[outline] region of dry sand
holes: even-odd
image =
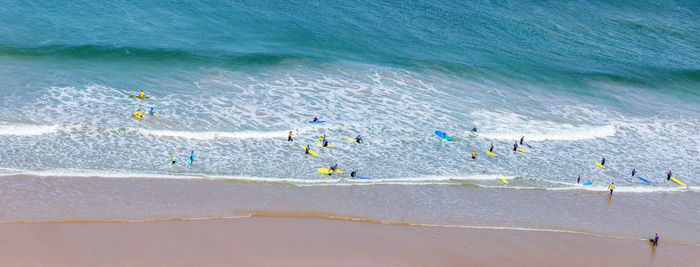
[[[176,266],[180,265],[277,266],[540,266],[648,266],[653,265],[676,266],[700,266],[700,247],[660,242],[659,248],[652,248],[647,241],[604,237],[590,235],[554,232],[391,225],[315,218],[252,217],[250,218],[128,223],[88,222],[46,223],[0,223],[0,265],[7,266]]]

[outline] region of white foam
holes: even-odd
[[[0,135],[25,136],[32,136],[48,134],[57,132],[59,129],[59,125],[42,125],[20,124],[2,124],[0,127]]]
[[[200,132],[196,131],[185,131],[161,130],[139,129],[133,129],[144,135],[159,136],[182,138],[201,140],[209,140],[221,138],[242,139],[252,139],[275,138],[285,138],[289,132],[283,131],[245,131],[233,132],[211,131],[204,131]]]
[[[520,115],[512,113],[503,113],[482,110],[473,112],[471,115],[477,118],[476,122],[479,129],[479,135],[486,138],[504,140],[516,140],[525,135],[526,141],[561,140],[573,141],[577,140],[592,139],[613,136],[617,133],[614,125],[610,124],[599,125],[587,124],[579,124],[577,125],[569,123],[533,119]]]

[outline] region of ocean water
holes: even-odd
[[[619,192],[647,194],[662,192],[694,195],[700,183],[700,5],[697,1],[580,1],[560,2],[366,1],[354,0],[340,4],[317,1],[272,2],[198,1],[192,3],[127,1],[2,1],[0,16],[0,174],[57,177],[160,179],[197,178],[310,186],[406,186],[419,195],[425,186],[465,186],[497,189],[606,191],[609,183],[614,181]],[[356,180],[336,175],[319,175],[315,170],[333,164],[348,173],[354,169],[374,180]],[[511,144],[523,135],[530,145],[527,153],[512,153]],[[153,107],[160,116],[136,120],[130,112]],[[321,148],[313,143],[324,133],[336,148]],[[320,157],[306,157],[300,146],[310,144]],[[668,169],[688,187],[665,181]],[[439,140],[432,132],[444,129],[454,141]],[[145,100],[127,97],[143,89],[152,98]],[[363,135],[365,144],[355,144],[342,137]],[[195,163],[187,167],[182,160],[194,150]],[[651,184],[629,176],[633,167]],[[604,156],[607,160],[605,171],[592,164]],[[578,175],[594,185],[586,187],[575,184]],[[467,134],[474,124],[480,129],[477,138]],[[497,159],[484,153],[493,143]],[[317,115],[325,124],[306,123]],[[285,141],[289,130],[294,132],[295,142]],[[506,186],[497,179],[502,174],[511,181]],[[173,154],[181,159],[176,165],[169,164]],[[471,151],[479,153],[475,161],[470,158]]]

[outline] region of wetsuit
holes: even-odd
[[[351,172],[351,177],[355,177],[356,175],[356,171],[352,171],[354,172]]]
[[[522,145],[524,141],[524,137],[521,137],[520,142],[521,146]]]
[[[192,152],[189,157],[191,162],[193,162],[194,158],[194,153]]]
[[[632,172],[632,176],[635,176],[636,172],[636,169],[633,169]]]
[[[577,181],[577,183],[580,183],[581,178],[582,177],[578,176]]]
[[[288,141],[293,141],[292,134],[292,133],[290,130],[288,137]]]
[[[604,167],[605,163],[605,158],[603,157],[601,161],[601,165],[603,165]]]
[[[327,140],[324,139],[323,143],[323,147],[327,147],[328,145],[328,144]]]
[[[493,145],[491,145],[489,151],[492,152],[493,152]]]
[[[513,147],[513,151],[517,151],[518,144],[516,143],[518,142],[514,143]]]
[[[306,147],[305,154],[311,154],[309,153],[310,149],[309,145],[308,144]]]
[[[671,179],[670,178],[672,177],[672,174],[670,170],[667,175],[667,181]]]
[[[356,142],[359,143],[363,142],[362,141],[361,135],[360,137],[359,134],[356,138]]]
[[[472,152],[472,159],[476,159],[477,152],[476,154],[476,152]]]
[[[654,246],[658,246],[658,242],[659,238],[658,234],[656,234],[654,239],[653,244]]]

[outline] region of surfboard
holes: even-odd
[[[337,172],[341,174],[343,173],[341,170],[337,169],[334,171]]]
[[[517,151],[524,152],[528,152],[525,150],[520,148],[516,148]]]
[[[498,157],[499,156],[490,151],[487,151],[485,152],[494,157]]]
[[[307,123],[323,123],[326,121],[310,121]]]
[[[606,167],[597,161],[595,161],[595,164],[599,167],[605,169]]]
[[[333,171],[327,168],[318,168],[318,170],[317,171],[322,174],[331,174]]]
[[[504,184],[508,184],[508,182],[503,175],[500,175],[500,179]]]
[[[529,143],[526,142],[522,142],[530,148],[532,148],[531,144],[530,146]]]
[[[448,141],[451,141],[452,139],[452,138],[444,134],[440,131],[435,131],[435,134],[439,137]]]
[[[586,182],[588,183],[584,183],[581,185],[591,185],[594,183],[590,182]]]
[[[678,184],[682,186],[688,186],[674,177],[671,177],[669,178]]]
[[[651,182],[642,177],[638,176],[636,177],[643,181],[647,183],[649,183]]]
[[[135,95],[131,94],[133,95],[130,95],[130,97],[135,98],[144,99],[149,98],[149,96],[145,96]]]
[[[361,179],[373,179],[370,177],[364,177],[354,176],[356,177],[352,177],[350,178]]]
[[[133,117],[134,115],[137,119],[141,120],[139,119],[142,119],[142,116],[141,116],[136,112],[131,113],[133,114]]]
[[[186,158],[186,163],[187,165],[191,165],[192,163],[192,159],[189,157]]]
[[[354,142],[357,142],[357,139],[356,138],[352,138],[347,136],[344,136],[345,138]],[[361,143],[363,143],[363,141],[358,142]]]
[[[314,156],[318,157],[318,154],[317,154],[313,151],[309,149],[309,154],[313,155]],[[300,146],[305,150],[306,150],[306,146],[302,145]]]
[[[322,147],[323,147],[323,143],[319,142],[314,142],[317,144]],[[333,148],[336,146],[332,145],[328,144],[330,145],[325,146],[329,148]]]

